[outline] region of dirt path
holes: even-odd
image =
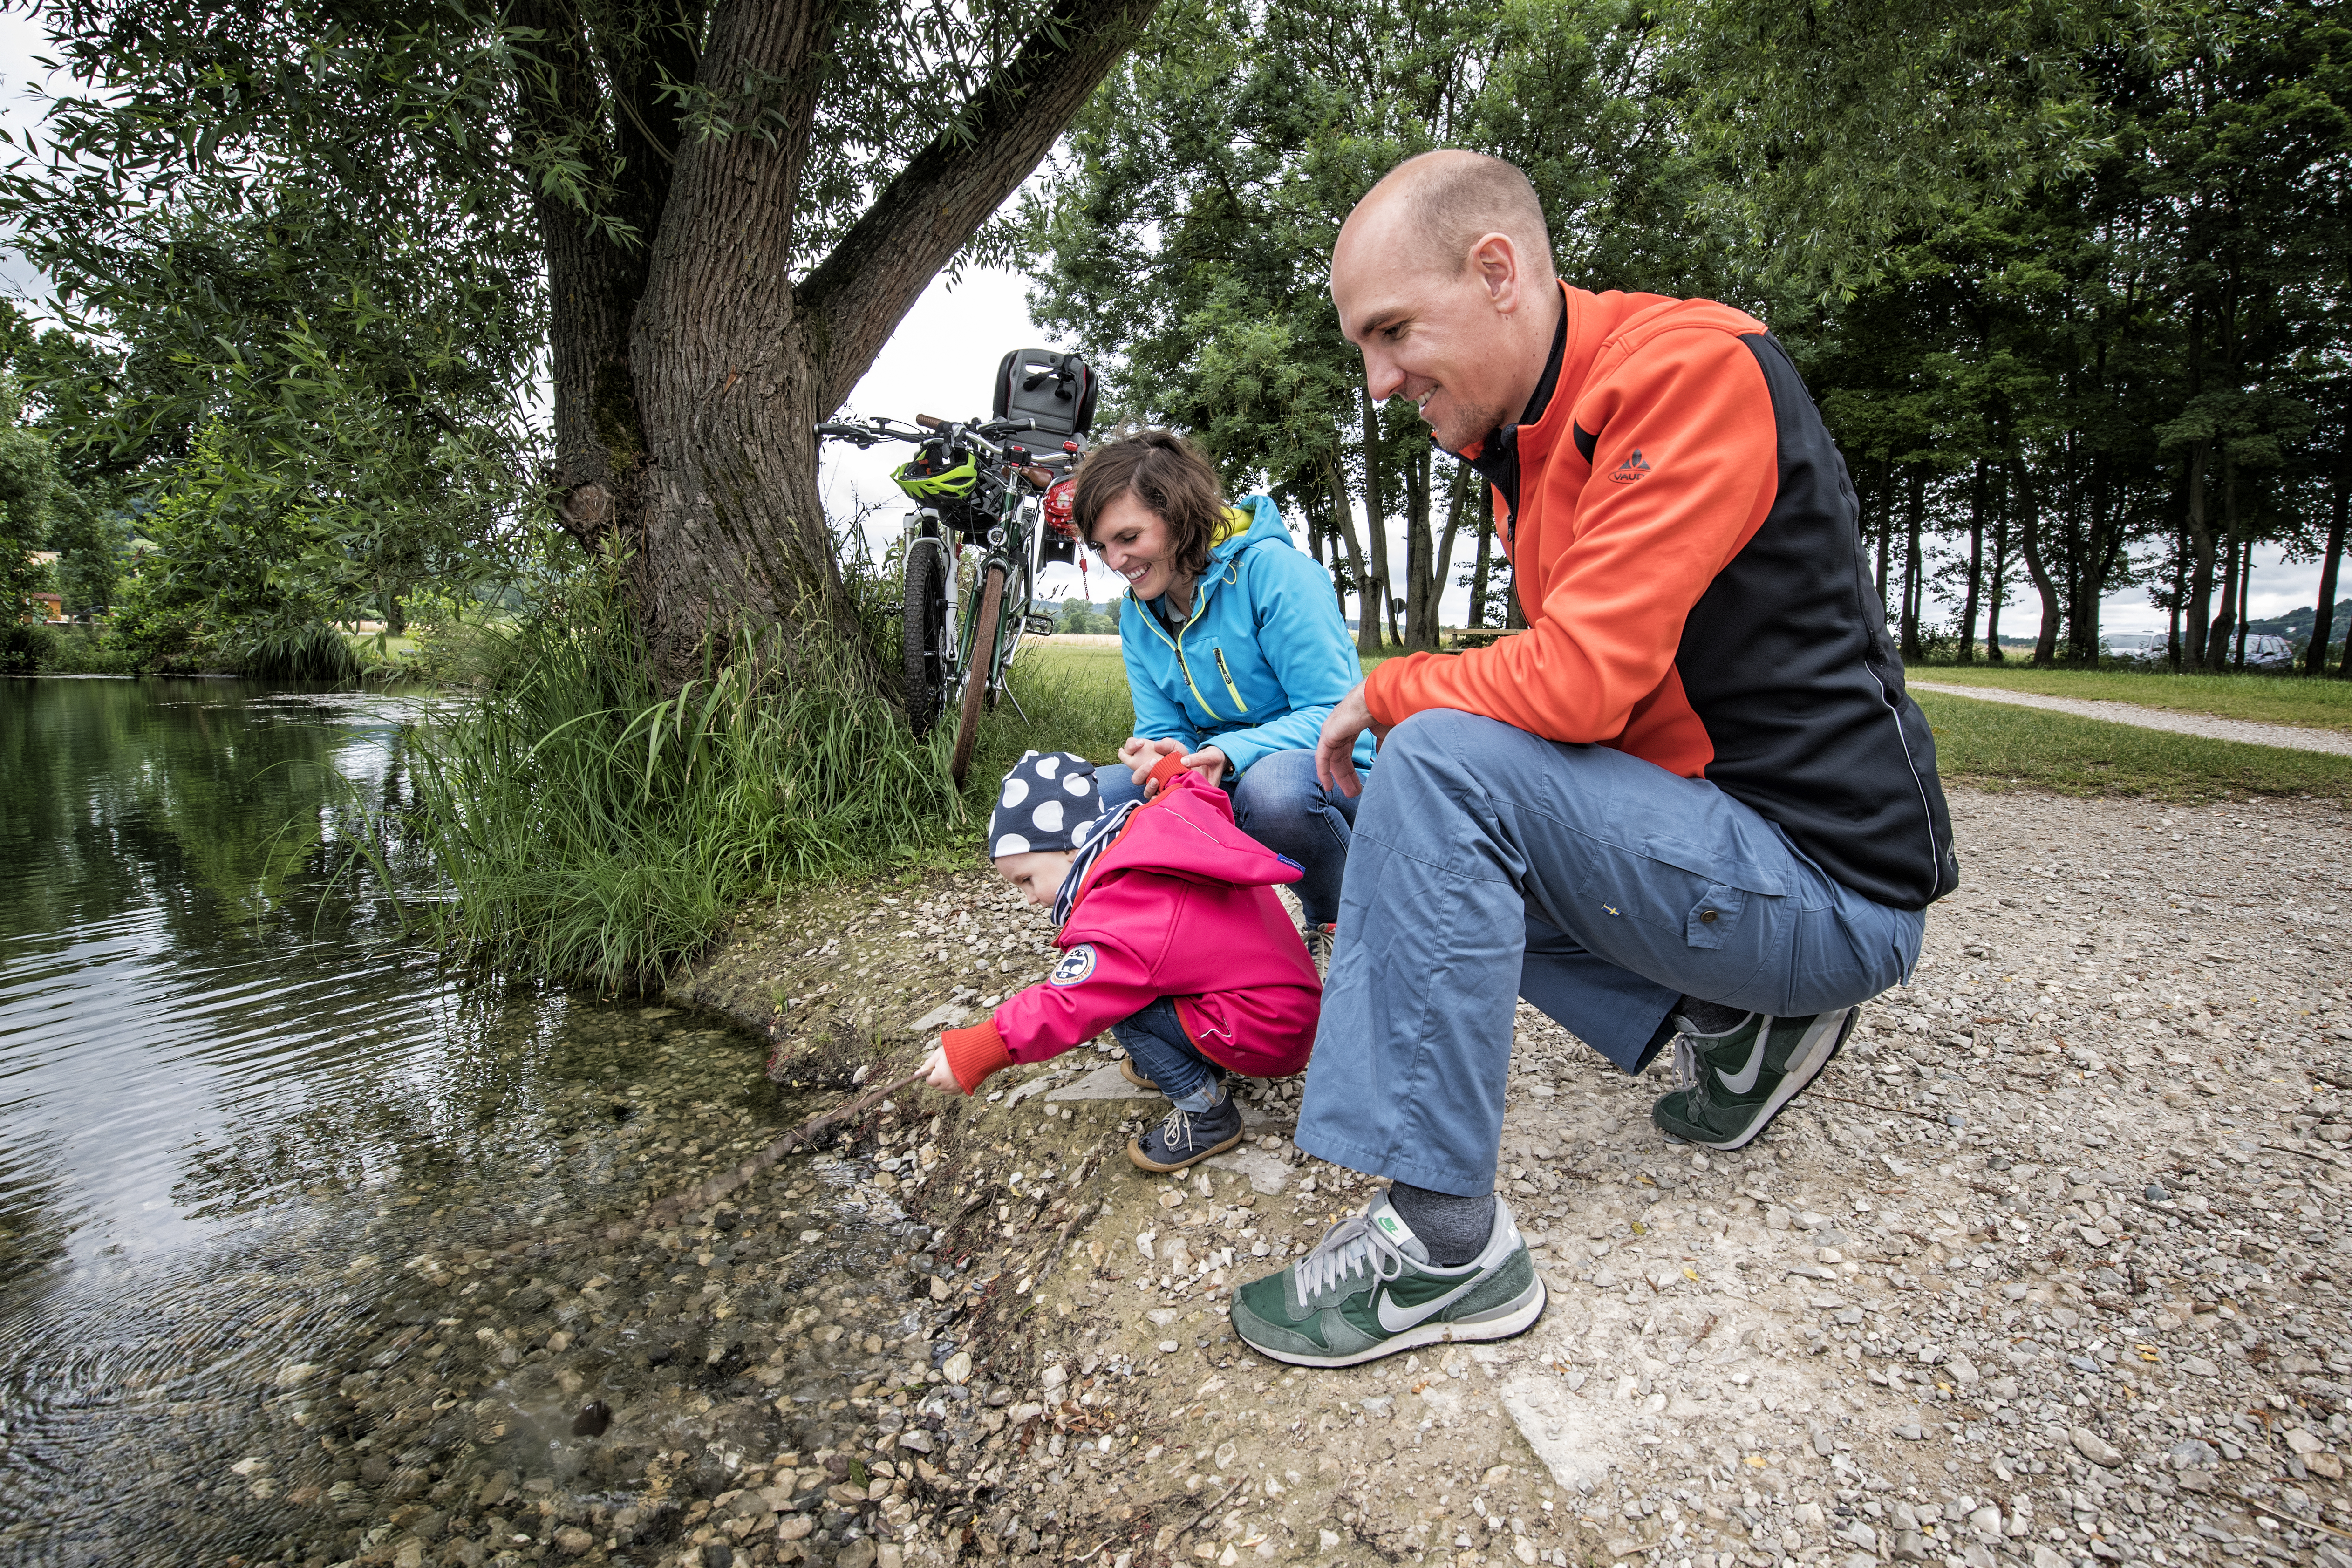
[[[2042,709],[2102,721],[2204,738],[2352,756],[2352,735],[2340,731],[2193,714],[2113,700],[2072,699],[1987,687],[1910,679],[1906,683],[1911,689]]]

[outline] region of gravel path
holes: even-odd
[[[1965,887],[1936,910],[1915,983],[1877,1001],[1823,1082],[1750,1151],[1714,1157],[1661,1140],[1645,1116],[1665,1074],[1625,1080],[1559,1026],[1525,1009],[1509,1092],[1503,1184],[1552,1291],[1547,1315],[1521,1339],[1308,1374],[1263,1363],[1234,1342],[1223,1318],[1232,1288],[1300,1250],[1376,1188],[1291,1146],[1297,1082],[1250,1087],[1252,1144],[1181,1183],[1137,1179],[1117,1151],[1153,1105],[1094,1100],[1071,1078],[1104,1059],[1091,1052],[1006,1075],[1064,1090],[971,1104],[948,1200],[997,1199],[980,1254],[1036,1307],[971,1340],[1024,1413],[1070,1394],[1113,1445],[1036,1441],[1024,1458],[948,1424],[931,1497],[897,1535],[908,1564],[998,1557],[1043,1564],[1100,1550],[1105,1568],[1286,1561],[1705,1568],[2102,1568],[2105,1564],[2352,1568],[2352,1509],[2342,1458],[2352,1447],[2352,1017],[2347,816],[2315,805],[2174,807],[1955,789]],[[879,924],[975,1005],[1041,968],[1045,927],[973,878],[887,911]],[[782,971],[740,948],[730,959],[789,995],[875,963],[847,942]],[[873,1019],[850,985],[837,1014]],[[939,999],[912,986],[902,1016]]]
[[[2274,724],[2187,713],[2118,701],[2071,699],[2000,689],[1907,679],[1907,689],[2048,710],[2092,719],[2219,740],[2352,756],[2352,734],[2328,730]]]
[[[1665,1073],[1627,1080],[1554,1023],[1524,1009],[1507,1094],[1502,1185],[1551,1291],[1546,1315],[1521,1338],[1312,1373],[1257,1359],[1230,1335],[1231,1289],[1298,1254],[1378,1187],[1292,1145],[1299,1081],[1241,1084],[1250,1142],[1176,1181],[1139,1176],[1120,1150],[1165,1102],[1128,1097],[1104,1045],[1003,1075],[972,1101],[920,1095],[670,1231],[627,1237],[594,1224],[599,1180],[673,1192],[773,1135],[773,1110],[713,1088],[656,1106],[619,1078],[584,1086],[580,1126],[559,1149],[584,1200],[490,1252],[411,1257],[417,1310],[332,1366],[261,1370],[286,1454],[248,1459],[223,1484],[315,1513],[277,1562],[411,1568],[612,1563],[664,1568],[1251,1568],[1270,1562],[1461,1568],[2351,1568],[2352,994],[2352,816],[2312,804],[2182,807],[1954,789],[1965,886],[1934,911],[1914,983],[1871,1004],[1832,1069],[1755,1147],[1717,1156],[1665,1142],[1646,1121]],[[975,1012],[1048,962],[1045,921],[980,873],[826,889],[757,910],[676,991],[775,1029],[778,1073],[836,1071],[844,1052],[919,1051],[919,1017]],[[342,1466],[331,1490],[294,1468],[298,1453]]]

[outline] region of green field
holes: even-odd
[[[2352,731],[2352,681],[2251,674],[2181,675],[2126,670],[2068,670],[1936,664],[1909,666],[1906,676],[1914,680],[1983,686],[2074,699],[2122,701],[2186,712],[2274,723]]]
[[[1939,770],[1946,780],[1996,789],[2030,786],[2078,795],[2127,795],[2193,802],[2231,794],[2352,801],[2352,757],[2301,752],[2177,734],[2005,704],[1918,691],[1915,695],[1936,731]]]

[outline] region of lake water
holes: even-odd
[[[707,1017],[454,972],[403,932],[394,908],[348,850],[408,788],[408,704],[395,697],[152,679],[0,681],[0,1562],[340,1562],[381,1537],[394,1499],[441,1500],[436,1542],[482,1531],[493,1551],[541,1529],[474,1483],[472,1466],[564,1474],[571,1415],[605,1382],[623,1402],[636,1328],[564,1294],[573,1271],[533,1240],[582,1212],[626,1213],[668,1182],[708,1173],[712,1155],[689,1143],[677,1169],[630,1149],[772,1132],[786,1109],[760,1075],[760,1044]],[[529,1409],[514,1378],[551,1352],[572,1357]],[[517,1327],[491,1301],[521,1295],[526,1309],[565,1314]],[[390,1363],[431,1352],[413,1379]]]

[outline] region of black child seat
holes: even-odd
[[[1042,432],[1060,437],[1082,436],[1090,432],[1098,390],[1097,373],[1079,356],[1040,348],[1016,350],[1004,356],[996,377],[992,416],[997,419],[1034,420]]]

